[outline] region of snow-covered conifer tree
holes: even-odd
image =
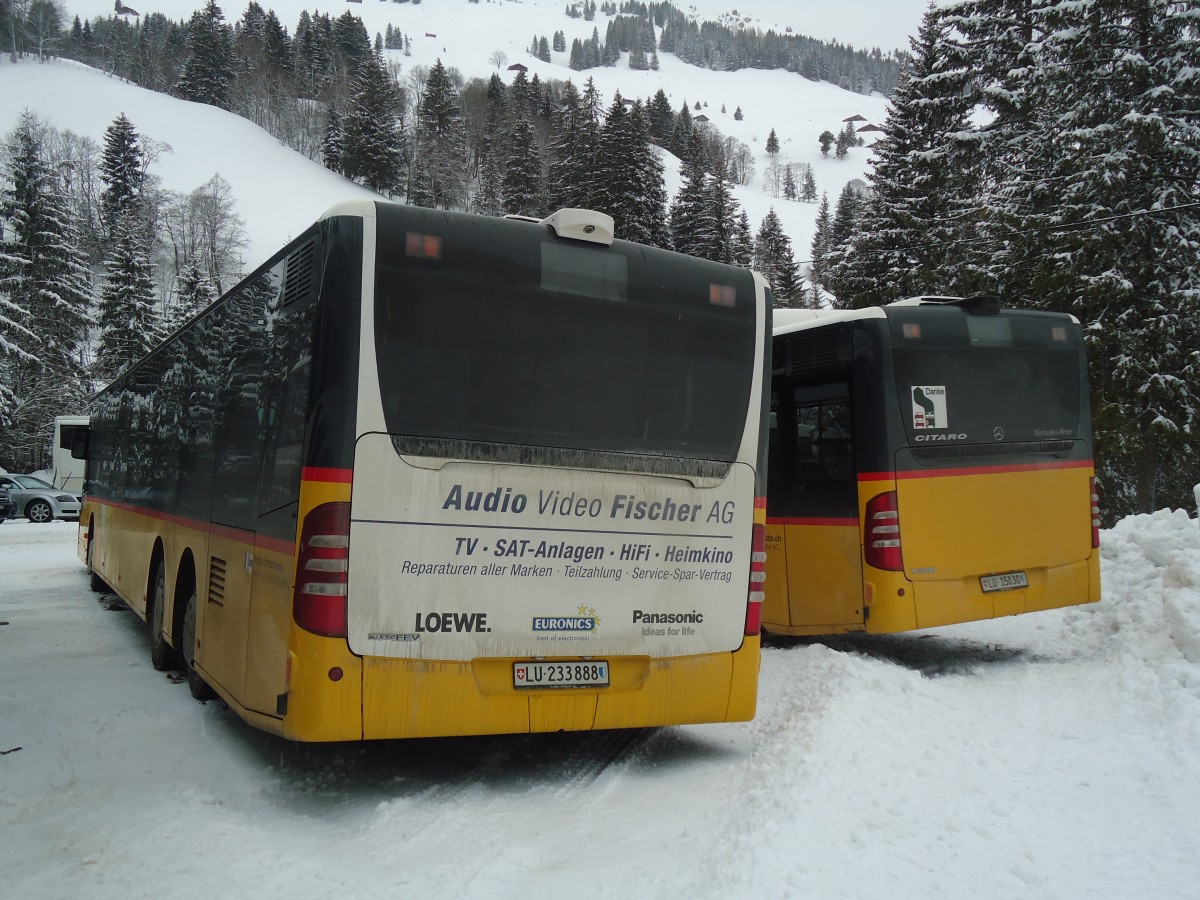
[[[205,6],[192,15],[187,32],[188,55],[181,78],[176,87],[179,95],[186,99],[226,109],[230,109],[230,88],[233,77],[232,67],[233,51],[232,36],[221,9],[214,0],[207,0]]]
[[[96,375],[106,382],[150,351],[161,337],[161,332],[148,249],[141,224],[132,212],[127,212],[116,221],[111,241],[111,253],[106,263],[106,275],[99,299],[99,336],[95,364]]]
[[[125,215],[135,211],[140,201],[144,183],[145,163],[140,138],[132,122],[122,112],[105,131],[104,146],[99,166],[100,177],[106,184],[100,196],[100,214],[105,233],[108,237],[114,234],[117,221]]]
[[[44,161],[43,125],[32,112],[26,111],[7,143],[9,163],[5,187],[0,196],[0,217],[11,230],[12,239],[3,245],[3,264],[0,268],[0,294],[6,301],[1,310],[9,324],[4,327],[6,382],[11,398],[6,416],[13,425],[0,434],[0,449],[11,467],[34,470],[45,463],[41,438],[63,405],[73,406],[86,394],[84,359],[91,298],[90,276],[62,185]]]
[[[388,194],[396,190],[400,184],[403,170],[403,129],[399,116],[400,102],[398,89],[379,58],[372,55],[358,70],[347,110],[341,122],[339,150],[340,172],[381,193]]]

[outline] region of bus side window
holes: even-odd
[[[298,501],[301,476],[304,432],[306,423],[312,359],[307,357],[288,374],[278,407],[273,405],[269,413],[271,422],[265,424],[270,435],[267,449],[264,456],[258,508],[260,515]]]

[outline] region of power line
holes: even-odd
[[[1043,233],[1060,233],[1087,228],[1096,228],[1112,222],[1149,216],[1154,216],[1200,208],[1200,202],[1193,202],[1158,209],[1140,210],[1077,222],[1008,232],[1003,235],[992,237],[966,238],[938,242],[942,245],[966,245],[996,243],[1002,243],[1017,237]],[[919,244],[899,247],[889,248],[889,253],[923,249]],[[860,251],[867,255],[882,255],[884,251]],[[798,264],[813,264],[817,259],[799,260]]]

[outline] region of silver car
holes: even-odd
[[[39,478],[29,475],[0,475],[0,488],[8,492],[14,505],[13,516],[24,516],[34,523],[49,522],[55,518],[68,519],[79,519],[82,501],[81,496],[56,489],[50,484]]]

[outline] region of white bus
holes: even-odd
[[[51,482],[56,489],[78,494],[83,493],[86,474],[86,460],[83,455],[86,445],[86,436],[89,429],[89,417],[84,415],[56,416],[54,423]]]
[[[611,728],[750,719],[756,706],[765,514],[765,405],[770,327],[765,281],[748,271],[613,239],[609,216],[565,209],[540,224],[360,201],[337,207],[97,396],[92,413],[90,490],[81,520],[80,553],[95,578],[111,587],[149,623],[151,660],[161,669],[179,660],[197,697],[213,689],[248,722],[291,739],[317,741]]]

